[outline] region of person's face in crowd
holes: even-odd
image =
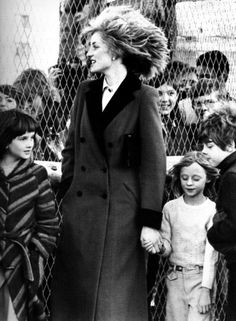
[[[215,69],[208,68],[208,66],[203,66],[199,65],[198,67],[197,65],[197,71],[198,79],[206,78],[211,79],[217,79],[217,76],[214,70]]]
[[[200,96],[196,98],[193,99],[193,107],[197,115],[200,120],[207,118],[210,114],[220,107],[220,102],[218,98],[218,91],[215,91],[208,95],[206,95]]]
[[[186,166],[181,169],[180,174],[180,178],[181,186],[184,192],[185,196],[189,197],[190,198],[195,198],[198,196],[203,194],[204,189],[207,182],[207,176],[205,171],[202,166],[195,162],[189,166]]]
[[[185,91],[187,96],[188,96],[189,93],[192,86],[196,84],[198,82],[198,78],[196,73],[194,72],[190,72],[185,74],[179,79],[179,80],[177,84],[179,88],[180,92],[181,92]]]
[[[231,149],[231,146],[225,148],[227,149],[225,150],[222,149],[217,145],[210,139],[208,141],[203,143],[203,147],[202,152],[209,158],[209,162],[210,162],[212,166],[217,167],[229,154],[228,148],[230,147]]]
[[[31,155],[34,146],[35,138],[35,132],[26,132],[26,133],[20,136],[18,136],[14,139],[12,141],[8,146],[7,153],[15,160],[24,159],[28,159]]]
[[[24,111],[28,113],[35,118],[35,119],[39,121],[42,119],[44,111],[44,105],[42,99],[39,95],[36,95],[33,100],[34,101],[26,101],[24,108]]]
[[[107,45],[102,38],[101,34],[98,32],[96,32],[91,36],[88,47],[87,57],[89,60],[90,71],[93,73],[101,73],[106,74],[106,73],[110,68],[113,62],[112,59],[112,55]]]
[[[0,111],[4,111],[14,109],[17,107],[17,104],[15,99],[5,94],[0,92]]]
[[[174,108],[175,107],[178,96],[177,91],[170,85],[166,83],[157,88],[158,98],[158,104],[159,110],[162,115],[168,115]]]

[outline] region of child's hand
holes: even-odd
[[[203,287],[202,286],[198,304],[198,309],[199,313],[204,314],[208,313],[209,312],[211,308],[211,304],[210,289]]]

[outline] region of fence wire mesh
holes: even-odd
[[[149,83],[158,90],[160,111],[163,124],[163,134],[165,138],[167,155],[172,156],[182,155],[192,149],[199,148],[197,141],[197,130],[200,121],[217,106],[220,101],[234,102],[236,70],[236,41],[235,36],[236,0],[203,0],[199,1],[169,0],[56,0],[50,1],[27,0],[1,1],[1,43],[0,78],[1,108],[5,108],[15,101],[18,106],[34,115],[40,123],[40,141],[35,156],[38,161],[61,162],[61,152],[65,142],[69,121],[69,116],[78,85],[82,81],[90,77],[85,60],[81,55],[82,45],[80,38],[81,29],[89,19],[99,13],[104,7],[122,4],[134,6],[164,30],[168,40],[172,62],[168,65],[164,74]],[[165,319],[165,276],[167,268],[167,260],[153,256],[148,259],[147,270],[149,314],[150,321],[160,321]],[[215,321],[224,321],[227,286],[227,270],[223,259],[220,255],[217,273],[217,294],[213,313]],[[55,255],[46,262],[43,290],[47,315],[50,315],[50,285]],[[58,43],[58,48],[54,50],[57,54],[57,59],[53,61],[48,58],[51,50],[49,35],[56,31],[46,23],[53,16],[58,17]],[[212,55],[200,56],[207,51],[220,51]],[[166,201],[172,198],[167,186],[166,191]],[[57,215],[61,218],[60,205],[57,199]],[[48,47],[44,48],[45,37],[49,37]],[[41,29],[45,24],[47,28],[46,33],[42,34]]]

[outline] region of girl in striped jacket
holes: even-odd
[[[56,216],[54,196],[48,178],[47,172],[45,168],[33,162],[32,155],[35,139],[37,124],[32,117],[18,110],[1,112],[0,119],[0,321],[27,321],[46,320],[46,316],[43,310],[43,305],[39,297],[39,290],[43,276],[43,264],[55,246],[58,233],[58,220]]]

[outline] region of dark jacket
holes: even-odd
[[[111,99],[103,112],[101,104],[103,79],[83,82],[79,87],[72,113],[68,139],[63,153],[62,176],[62,185],[67,181],[72,182],[62,201],[63,224],[62,233],[57,252],[52,290],[52,321],[70,321],[147,321],[147,307],[144,252],[140,243],[140,233],[143,225],[160,228],[162,203],[165,178],[165,154],[160,119],[157,107],[156,90],[150,86],[144,85],[134,75],[128,75]]]
[[[236,262],[236,151],[226,158],[219,164],[220,174],[221,174],[216,205],[217,212],[213,220],[213,226],[209,230],[207,235],[209,241],[216,250],[224,254],[226,259],[228,263]]]

